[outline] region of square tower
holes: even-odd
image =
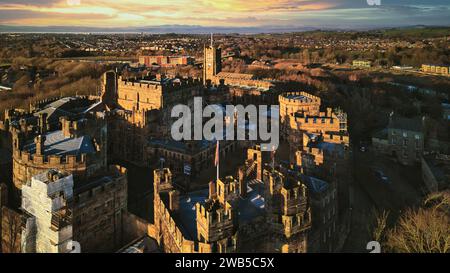
[[[221,49],[214,46],[212,38],[211,39],[211,45],[209,46],[205,46],[204,49],[203,73],[203,82],[206,86],[206,84],[208,80],[212,80],[214,76],[221,72]]]

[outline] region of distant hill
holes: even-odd
[[[394,28],[390,27],[378,28],[374,29],[369,27],[350,28],[331,26],[322,26],[318,27],[310,26],[272,26],[250,27],[220,27],[212,26],[212,27],[193,25],[170,25],[152,26],[134,27],[112,28],[92,27],[70,26],[20,26],[0,25],[0,32],[5,33],[13,32],[30,33],[138,33],[161,34],[169,33],[182,34],[231,33],[249,34],[272,33],[286,33],[312,31],[320,30],[325,31],[379,31],[388,36],[402,37],[422,35],[425,38],[429,37],[446,36],[450,35],[450,26],[416,26],[398,27]]]

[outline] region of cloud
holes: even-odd
[[[323,25],[346,26],[351,27],[363,24],[368,26],[387,25],[435,24],[450,25],[448,13],[450,9],[450,4],[448,0],[381,0],[381,6],[372,7],[367,4],[367,0],[219,0],[182,0],[158,1],[124,0],[0,0],[0,23],[16,25],[66,25],[112,27],[139,26],[170,24],[177,24],[181,25],[198,24],[208,26],[248,26],[279,25],[300,26],[309,25],[318,26]]]

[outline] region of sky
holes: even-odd
[[[273,0],[0,0],[0,25],[23,26],[72,26],[95,27],[136,27],[170,25],[182,25],[238,27],[261,27],[265,26],[284,27],[319,26],[348,28],[389,26],[426,25],[450,25],[450,0]],[[380,5],[371,5],[367,3],[381,1]]]

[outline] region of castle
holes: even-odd
[[[170,169],[155,169],[154,174],[154,184],[155,190],[154,209],[156,232],[159,244],[165,252],[180,253],[224,253],[247,252],[269,252],[298,253],[307,251],[307,240],[308,232],[311,226],[311,212],[309,206],[306,185],[296,176],[291,174],[289,170],[269,168],[264,162],[265,155],[258,147],[248,150],[248,158],[245,165],[240,168],[238,174],[238,179],[230,176],[210,182],[208,188],[182,194],[175,187]],[[263,180],[256,178],[261,176]]]
[[[8,110],[0,128],[10,132],[13,198],[9,201],[5,186],[0,184],[2,224],[2,252],[65,252],[68,239],[79,242],[83,252],[116,251],[128,243],[132,237],[148,236],[162,251],[187,253],[278,252],[287,253],[333,251],[339,248],[340,235],[346,232],[348,201],[350,139],[347,128],[347,116],[342,110],[327,108],[323,111],[321,98],[305,92],[276,93],[272,81],[255,80],[253,75],[221,72],[221,50],[212,44],[205,47],[203,80],[179,77],[168,78],[161,74],[130,78],[124,78],[116,72],[108,71],[102,77],[101,92],[98,97],[74,97],[46,100],[32,105],[29,111]],[[289,147],[288,163],[277,160],[275,154],[262,151],[257,141],[222,141],[218,155],[224,159],[231,153],[242,150],[245,158],[238,168],[214,180],[199,178],[200,174],[213,165],[216,145],[210,141],[175,141],[170,138],[171,108],[178,104],[192,105],[194,96],[201,96],[205,103],[280,104],[280,130]],[[108,162],[123,162],[127,165],[144,167],[153,171],[153,224],[128,212],[129,183],[126,168]],[[57,192],[60,196],[48,195],[45,200],[59,204],[43,213],[37,209],[35,195],[55,186],[63,188]],[[48,237],[54,236],[55,232],[65,233],[59,240],[48,243]],[[37,238],[35,233],[41,229],[47,237]],[[9,227],[14,223],[21,223],[13,233]],[[190,189],[189,185],[194,183],[201,186]]]
[[[70,208],[70,222],[73,229],[73,239],[83,245],[84,251],[91,252],[111,251],[122,245],[122,214],[127,214],[127,183],[126,168],[108,165],[107,148],[107,125],[104,113],[93,111],[93,107],[98,104],[94,101],[83,98],[60,99],[63,101],[43,102],[40,107],[28,113],[16,113],[10,110],[7,115],[7,122],[12,141],[12,181],[15,187],[10,189],[14,194],[14,200],[9,201],[14,207],[19,206],[23,212],[31,210],[30,206],[26,206],[29,195],[25,194],[37,179],[43,180],[42,175],[52,170],[57,170],[70,173],[73,178],[73,189],[61,209]],[[58,111],[67,115],[59,117],[59,126],[49,122],[48,109],[55,115]],[[60,108],[53,109],[54,105],[64,106],[67,101],[77,101],[77,108],[71,108],[72,112],[65,111]],[[19,249],[6,243],[2,245],[4,252],[28,251],[20,244]],[[12,209],[8,213],[19,218],[28,215]],[[16,234],[5,234],[8,229],[2,229],[2,238],[13,238]],[[26,225],[22,227],[24,231],[28,229]],[[25,242],[27,237],[21,237]],[[19,234],[23,232],[16,230]]]

